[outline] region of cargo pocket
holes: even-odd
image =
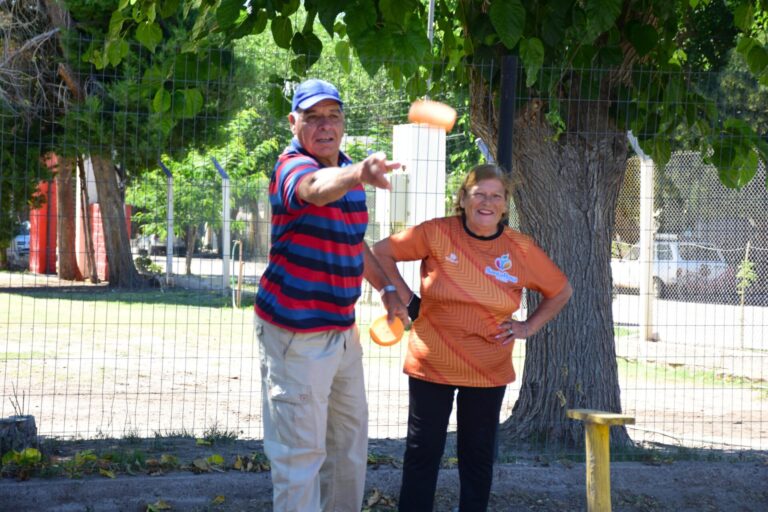
[[[317,418],[310,386],[295,384],[280,384],[270,381],[269,386],[269,397],[272,419],[277,437],[282,444],[295,448],[315,448],[319,447],[320,430],[317,425]]]

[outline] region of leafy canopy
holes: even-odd
[[[670,159],[672,138],[683,129],[718,168],[723,184],[740,188],[754,176],[759,159],[768,160],[768,146],[746,122],[720,117],[714,104],[685,73],[674,73],[696,66],[696,71],[716,71],[730,47],[737,50],[760,85],[768,86],[768,0],[726,0],[728,20],[712,20],[703,15],[722,3],[716,0],[445,0],[436,2],[434,40],[431,46],[428,37],[428,2],[413,0],[253,0],[195,0],[182,2],[183,16],[193,24],[182,51],[198,52],[209,44],[212,37],[223,36],[227,41],[270,30],[276,46],[293,51],[292,69],[301,75],[318,59],[323,44],[315,32],[315,18],[332,38],[337,57],[344,66],[354,52],[372,77],[383,67],[395,87],[404,84],[412,98],[473,80],[469,65],[498,61],[507,54],[520,57],[524,84],[548,103],[549,119],[558,124],[560,106],[578,76],[584,100],[629,100],[634,106],[624,122],[638,137],[644,150],[662,165]],[[103,51],[113,65],[123,41],[134,38],[152,52],[159,44],[163,20],[176,10],[177,0],[121,0],[113,14]],[[611,70],[611,80],[622,85],[608,90],[603,83],[583,83],[590,70]],[[295,15],[301,9],[306,13],[303,24],[294,24]],[[479,80],[498,80],[497,74]],[[697,58],[689,63],[688,52]]]

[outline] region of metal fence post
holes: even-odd
[[[167,231],[166,242],[166,285],[170,285],[173,272],[174,240],[174,214],[173,191],[173,177],[171,172],[161,161],[160,166],[166,176],[167,192],[167,203],[166,226]]]
[[[213,162],[222,179],[222,264],[222,288],[226,291],[229,286],[230,242],[230,187],[229,176],[216,159],[212,157]]]

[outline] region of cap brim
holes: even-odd
[[[343,107],[343,102],[338,98],[334,96],[327,94],[319,94],[304,100],[296,106],[297,108],[303,110],[310,108],[320,102],[327,99],[333,100]]]

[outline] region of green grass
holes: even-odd
[[[232,309],[225,298],[204,293],[180,292],[167,293],[153,290],[141,292],[93,292],[89,296],[79,293],[0,293],[0,303],[8,306],[7,329],[4,333],[4,342],[0,342],[0,359],[49,357],[54,353],[56,357],[79,356],[80,344],[95,352],[118,350],[122,357],[136,344],[156,343],[162,340],[186,339],[189,347],[225,344],[235,335],[251,331],[252,310],[248,308]],[[30,352],[20,351],[21,347],[28,348]]]
[[[36,359],[52,358],[56,357],[52,354],[47,354],[43,352],[39,351],[21,352],[12,352],[9,351],[5,352],[0,352],[0,361],[4,362],[11,361],[21,360],[26,359]]]
[[[640,331],[636,328],[630,328],[622,326],[614,326],[614,336],[618,338],[619,337],[631,336],[635,335]]]
[[[163,304],[171,306],[188,306],[212,308],[226,308],[231,307],[231,298],[228,294],[212,291],[174,289],[162,290],[158,288],[142,289],[133,291],[115,290],[105,287],[76,286],[68,288],[56,288],[24,289],[20,292],[15,292],[8,295],[16,295],[36,299],[129,304],[150,304],[154,305]]]
[[[637,381],[641,380],[646,381],[676,383],[683,383],[697,387],[705,387],[710,388],[717,387],[731,389],[735,387],[760,389],[755,381],[742,377],[725,375],[709,370],[703,370],[693,369],[689,367],[660,364],[645,363],[620,357],[617,359],[619,374],[622,380]]]

